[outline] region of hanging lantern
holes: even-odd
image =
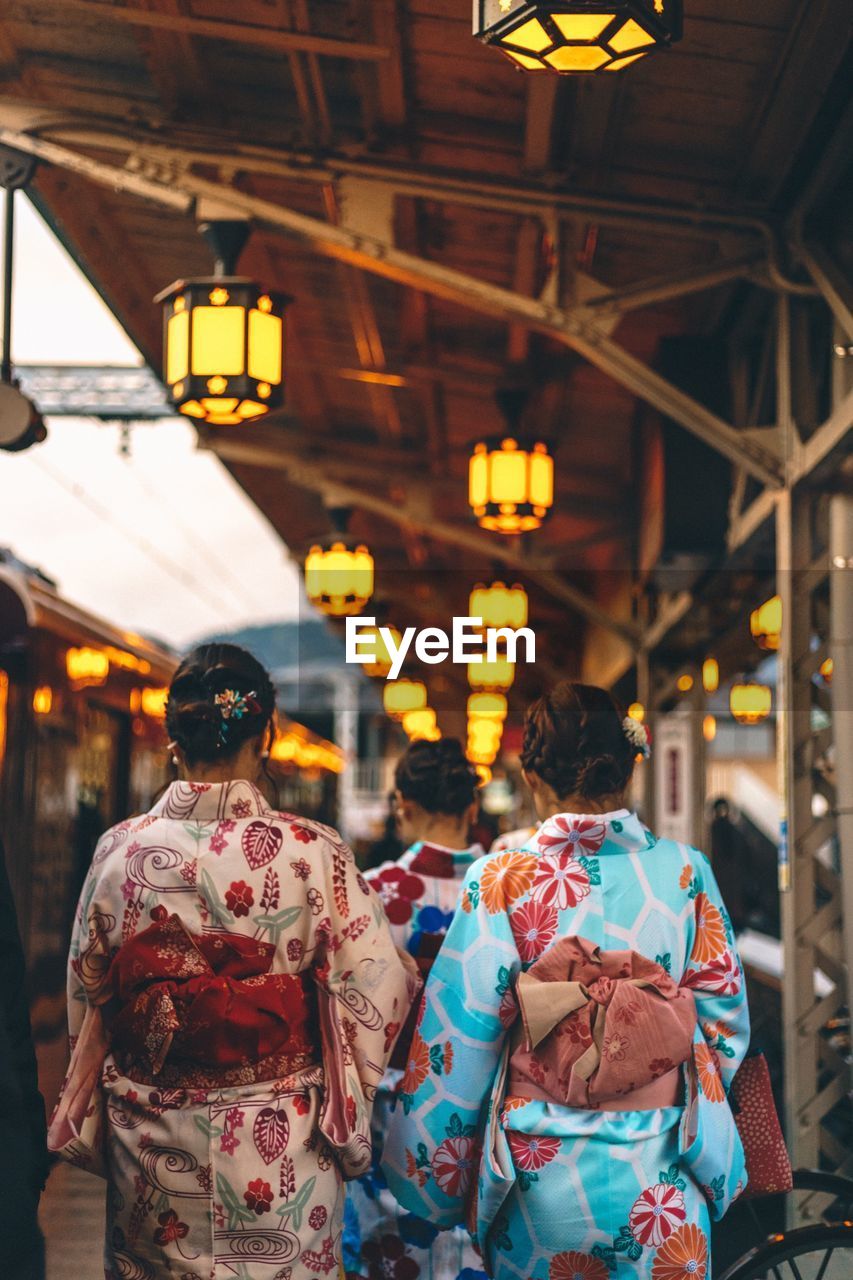
[[[510,535],[537,529],[548,515],[553,503],[553,460],[546,445],[540,441],[526,444],[513,436],[482,441],[476,444],[469,465],[469,503],[478,522],[485,529]]]
[[[719,666],[718,662],[715,658],[709,657],[703,662],[702,671],[702,675],[703,687],[706,693],[710,694],[716,692],[719,686]]]
[[[332,618],[358,615],[372,596],[374,583],[374,560],[366,546],[354,542],[341,534],[311,546],[305,562],[305,587],[309,602]]]
[[[102,686],[108,678],[110,666],[107,654],[101,650],[89,647],[71,648],[66,652],[66,671],[69,681],[79,688],[86,686]]]
[[[755,725],[760,723],[770,715],[772,704],[772,692],[768,686],[754,683],[733,684],[730,695],[730,709],[735,720],[744,725]]]
[[[387,677],[393,664],[393,659],[385,640],[382,635],[379,627],[362,627],[359,633],[359,647],[361,651],[372,650],[373,658],[361,660],[364,672],[369,676],[383,678]],[[384,628],[390,632],[395,648],[399,649],[402,639],[398,630],[392,626]]]
[[[503,727],[501,723],[490,720],[475,718],[469,718],[467,724],[467,737],[469,745],[473,744],[484,749],[493,749],[496,754],[500,744]]]
[[[33,698],[33,710],[36,715],[46,715],[50,714],[53,704],[53,692],[50,686],[38,686],[34,691]]]
[[[406,713],[422,709],[427,706],[427,688],[422,682],[405,679],[386,682],[383,691],[383,706],[385,711],[391,718],[401,720]]]
[[[482,619],[483,629],[509,627],[517,630],[526,626],[528,619],[528,598],[525,590],[519,583],[508,588],[503,582],[497,581],[488,586],[477,584],[470,593],[468,613],[470,617]]]
[[[492,770],[488,765],[480,764],[476,764],[476,771],[480,787],[486,787],[492,780]]]
[[[552,0],[542,3],[535,0],[474,0],[474,35],[483,42],[497,47],[517,65],[527,70],[550,69],[562,74],[616,71],[678,41],[682,34],[682,0],[618,0],[610,5],[600,0]]]
[[[832,657],[827,657],[821,664],[819,668],[819,673],[826,685],[831,685],[834,668],[834,663]]]
[[[704,717],[703,724],[703,736],[706,742],[711,742],[716,738],[717,728],[716,717],[710,714]]]
[[[639,702],[633,702],[628,708],[628,712],[627,713],[629,717],[643,724],[645,717],[645,708],[643,704]]]
[[[692,690],[694,683],[692,675],[685,673],[678,677],[677,682],[676,681],[679,692],[686,693]]]
[[[760,649],[777,652],[781,643],[782,619],[782,601],[780,595],[775,595],[750,614],[750,629],[752,636]]]
[[[168,698],[169,692],[167,688],[152,688],[148,687],[141,690],[141,709],[144,714],[154,719],[165,719]]]
[[[214,276],[177,281],[155,297],[155,302],[164,303],[164,377],[173,403],[180,413],[216,425],[239,425],[259,418],[283,404],[284,313],[287,300],[281,293],[270,292],[252,280],[234,275],[237,259],[248,237],[248,221],[225,218],[204,222],[198,227],[217,256]]]
[[[468,662],[468,679],[470,688],[475,691],[505,691],[510,688],[513,682],[515,673],[515,664],[509,661],[508,657],[499,655],[492,662],[484,658],[481,662]]]
[[[505,695],[498,692],[480,692],[470,694],[467,701],[467,714],[469,719],[482,719],[502,723],[506,719],[508,706]]]
[[[430,741],[436,741],[442,736],[437,726],[437,718],[434,709],[428,706],[406,712],[402,717],[402,727],[411,740],[424,739]]]

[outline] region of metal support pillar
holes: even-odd
[[[350,841],[349,828],[353,810],[355,773],[358,742],[358,686],[356,677],[344,671],[336,678],[334,688],[334,740],[344,753],[345,766],[338,779],[338,827],[344,839]]]
[[[705,696],[702,681],[701,667],[689,669],[694,681],[689,696],[690,718],[691,722],[692,786],[694,807],[693,814],[693,828],[691,839],[694,846],[710,855],[708,840],[708,824],[706,810],[707,772],[707,746],[704,736]]]

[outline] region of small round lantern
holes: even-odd
[[[470,688],[474,691],[495,691],[504,692],[512,686],[515,673],[515,665],[505,656],[498,655],[492,662],[484,658],[481,662],[472,661],[468,662],[468,680]]]
[[[719,663],[715,658],[709,657],[703,662],[702,671],[702,675],[703,687],[706,693],[710,694],[716,692],[719,686]]]
[[[469,504],[480,526],[488,530],[508,534],[516,534],[537,529],[547,517],[553,504],[553,460],[546,445],[540,441],[526,443],[514,437],[506,436],[476,443],[469,465]]]
[[[469,695],[467,702],[467,713],[469,720],[473,719],[486,720],[501,724],[506,720],[508,706],[506,696],[499,692],[477,692]]]
[[[408,712],[424,709],[427,705],[427,688],[422,682],[405,679],[386,682],[383,691],[383,706],[387,715],[394,719],[401,720]]]
[[[759,648],[773,652],[778,651],[781,643],[782,619],[782,601],[780,595],[775,595],[751,613],[750,621],[750,629],[752,636]]]
[[[471,618],[482,618],[483,629],[509,627],[517,630],[528,624],[528,598],[525,590],[519,583],[508,588],[503,582],[497,581],[488,586],[476,585],[470,593],[468,613]]]
[[[744,725],[757,725],[769,716],[772,708],[772,693],[770,687],[756,683],[740,683],[732,686],[730,697],[730,707],[732,715],[737,722]]]
[[[426,706],[419,709],[406,712],[402,718],[403,729],[411,740],[425,739],[429,741],[438,740],[441,736],[437,723],[436,713],[433,708]]]
[[[372,595],[374,583],[374,560],[367,547],[362,544],[354,544],[345,534],[331,536],[325,543],[312,544],[305,562],[305,588],[309,601],[322,612],[331,617],[355,616],[360,613]]]

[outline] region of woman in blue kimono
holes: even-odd
[[[709,1217],[719,1218],[745,1184],[744,1154],[727,1099],[728,1088],[747,1047],[749,1028],[742,971],[729,920],[707,858],[692,847],[653,836],[625,803],[635,759],[648,750],[645,728],[623,714],[605,690],[565,682],[532,705],[526,717],[522,763],[542,825],[523,848],[487,856],[468,870],[461,902],[430,977],[411,1054],[448,1057],[440,1073],[432,1070],[403,1092],[386,1141],[384,1168],[390,1187],[403,1205],[446,1229],[467,1219],[489,1274],[500,1280],[710,1280]]]
[[[395,945],[414,956],[424,977],[429,971],[451,921],[466,874],[484,852],[480,845],[469,845],[469,831],[476,819],[478,778],[457,740],[444,738],[436,742],[414,741],[399,761],[395,773],[395,809],[400,833],[409,846],[401,857],[367,873],[366,878],[382,899]],[[343,1257],[348,1275],[381,1280],[471,1280],[483,1276],[482,1265],[464,1228],[442,1233],[431,1223],[401,1209],[387,1188],[379,1163],[396,1088],[412,1091],[425,1074],[444,1071],[449,1062],[447,1049],[439,1046],[431,1056],[411,1051],[416,1008],[401,1035],[374,1105],[372,1131],[374,1146],[372,1171],[359,1180],[348,1184]]]

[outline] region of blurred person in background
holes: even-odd
[[[396,765],[394,801],[399,829],[408,846],[402,856],[367,874],[367,880],[383,899],[395,943],[413,956],[426,977],[452,920],[462,884],[471,866],[485,852],[480,844],[469,845],[469,831],[476,825],[479,779],[457,739],[443,738],[435,742],[414,741]],[[485,1275],[465,1229],[442,1234],[429,1222],[402,1210],[386,1187],[380,1168],[381,1147],[397,1089],[403,1093],[403,1103],[427,1074],[447,1065],[451,1050],[447,1044],[433,1061],[415,1029],[416,1009],[400,1038],[376,1101],[373,1119],[373,1160],[370,1172],[348,1186],[344,1239],[345,1266],[349,1275],[381,1280],[388,1275],[400,1280],[454,1280]]]
[[[36,1059],[31,1034],[24,961],[15,907],[8,878],[3,847],[0,842],[0,1043],[0,1136],[2,1140],[2,1191],[0,1195],[0,1270],[5,1280],[42,1280],[44,1273],[44,1248],[37,1221],[39,1198],[47,1177],[48,1165],[44,1103],[38,1088]]]

